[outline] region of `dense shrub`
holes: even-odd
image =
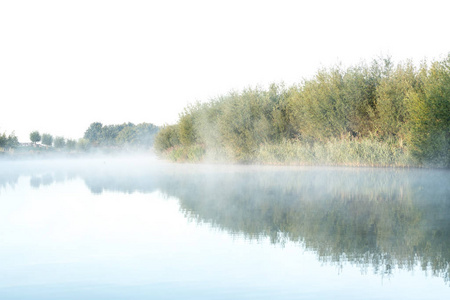
[[[410,141],[413,153],[422,163],[428,163],[434,165],[443,165],[450,166],[450,53],[447,58],[441,62],[434,62],[431,67],[423,77],[423,87],[410,94],[408,100],[408,107],[410,115]]]
[[[221,157],[243,162],[314,163],[364,165],[417,165],[450,166],[450,54],[447,59],[433,62],[429,68],[426,63],[417,68],[411,62],[401,63],[395,66],[389,58],[376,59],[369,64],[361,64],[344,69],[340,66],[320,70],[312,78],[287,88],[283,85],[271,84],[268,89],[250,88],[213,99],[208,102],[189,106],[180,116],[178,124],[166,127],[158,133],[156,147],[159,152],[182,151],[183,146],[189,149],[196,145],[203,149],[204,157]]]
[[[160,129],[156,137],[155,138],[154,147],[157,151],[162,152],[168,149],[180,144],[178,130],[178,126],[176,125],[166,125]]]

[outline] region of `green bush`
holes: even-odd
[[[446,60],[433,62],[429,68],[424,64],[416,69],[411,62],[394,66],[389,58],[376,59],[368,65],[363,63],[344,69],[340,66],[321,70],[312,78],[287,88],[280,84],[272,84],[266,90],[259,88],[249,88],[212,99],[208,102],[189,106],[180,116],[179,122],[175,125],[164,127],[156,137],[155,148],[160,153],[173,151],[174,158],[198,160],[201,155],[205,159],[230,159],[237,162],[359,165],[394,166],[450,166],[450,55]],[[197,145],[204,151],[192,156],[187,155]]]
[[[155,149],[159,152],[163,152],[170,148],[174,147],[180,144],[178,130],[178,126],[176,125],[167,125],[160,129],[160,130],[156,136],[154,145]]]
[[[410,117],[409,127],[410,131],[409,141],[414,155],[422,164],[436,166],[450,166],[450,54],[443,62],[434,62],[429,70],[422,70],[423,78],[423,88],[416,92],[408,94],[408,105]]]

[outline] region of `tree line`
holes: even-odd
[[[84,139],[88,142],[90,146],[97,147],[123,147],[144,148],[148,148],[153,146],[154,139],[160,127],[150,123],[141,123],[136,125],[132,123],[125,123],[117,125],[104,125],[98,122],[95,122],[90,124],[89,128],[84,132]]]
[[[14,131],[8,135],[7,136],[5,132],[2,134],[0,134],[0,148],[5,149],[7,150],[16,148],[19,144],[18,139],[14,132]]]
[[[188,106],[181,115],[177,124],[164,126],[156,136],[155,147],[160,153],[168,155],[177,152],[184,159],[200,159],[218,153],[230,159],[247,162],[255,161],[262,149],[271,149],[279,155],[286,145],[307,148],[312,157],[323,155],[319,151],[321,145],[335,145],[342,148],[342,152],[348,152],[350,148],[341,147],[344,141],[355,149],[355,159],[385,145],[389,145],[387,152],[400,153],[409,159],[409,165],[450,166],[450,54],[444,59],[416,66],[410,61],[394,64],[390,58],[376,59],[369,63],[364,62],[347,68],[336,66],[319,70],[312,78],[286,88],[283,84],[271,84],[268,89],[248,88],[240,92],[234,91],[206,102]]]
[[[141,123],[137,125],[130,123],[125,123],[117,125],[104,125],[98,122],[95,122],[90,124],[83,137],[77,140],[71,139],[66,139],[61,136],[52,136],[51,134],[47,133],[40,134],[39,131],[32,131],[29,137],[31,142],[35,144],[39,142],[43,145],[60,149],[86,151],[95,148],[122,148],[126,147],[137,148],[147,148],[152,147],[155,136],[159,129],[158,126],[148,123]]]
[[[61,136],[57,136],[53,137],[54,136],[48,133],[46,133],[40,134],[39,131],[32,131],[30,134],[30,141],[36,145],[36,143],[41,142],[41,144],[46,146],[49,147],[53,146],[55,148],[60,149],[75,150],[77,146],[77,141],[73,139],[67,139]]]

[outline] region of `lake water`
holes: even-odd
[[[109,158],[8,162],[0,160],[0,299],[330,299],[450,299],[450,172],[446,170],[242,166],[167,164],[148,158]]]

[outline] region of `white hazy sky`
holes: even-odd
[[[97,121],[107,124],[151,122],[157,125],[176,122],[179,114],[188,103],[207,100],[221,94],[251,86],[283,81],[288,85],[311,76],[321,67],[326,67],[341,62],[346,65],[372,59],[380,55],[391,55],[396,62],[410,58],[417,62],[425,58],[429,60],[443,58],[450,50],[450,24],[448,0],[440,1],[285,1],[281,0],[267,1],[195,1],[112,1],[79,0],[73,1],[14,1],[0,0],[0,133],[15,130],[21,142],[29,142],[29,133],[33,130],[71,138],[81,138],[90,123]]]

